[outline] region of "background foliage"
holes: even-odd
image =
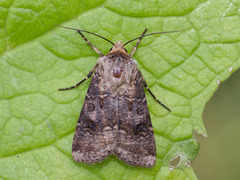
[[[113,178],[118,179],[197,179],[189,163],[196,157],[199,146],[193,135],[194,131],[207,135],[202,120],[202,114],[205,104],[220,84],[232,74],[239,66],[239,52],[240,26],[238,13],[239,1],[216,0],[168,1],[123,1],[117,0],[101,1],[51,0],[40,1],[6,0],[0,2],[0,53],[0,163],[0,178],[7,179],[21,179],[25,178],[42,179],[109,179]],[[57,92],[58,88],[71,86],[80,81],[96,63],[98,56],[79,36],[76,32],[56,27],[55,24],[87,30],[102,35],[114,42],[118,40],[126,41],[139,36],[146,27],[152,32],[172,30],[184,30],[184,32],[152,36],[143,40],[135,56],[141,70],[151,89],[159,99],[172,109],[171,113],[161,107],[146,93],[150,111],[157,144],[157,163],[155,167],[150,169],[129,166],[118,160],[113,156],[95,165],[90,166],[79,163],[75,163],[71,157],[71,147],[72,139],[79,113],[85,97],[89,81],[74,90],[65,92]],[[112,46],[101,39],[88,35],[89,40],[100,49],[103,53],[107,53]],[[168,168],[171,160],[179,156],[181,160],[175,169]],[[130,51],[134,43],[127,47]]]

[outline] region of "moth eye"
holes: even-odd
[[[82,129],[85,131],[95,131],[96,127],[96,123],[93,121],[89,119],[85,119],[84,121],[83,119],[82,125]]]
[[[128,52],[127,49],[124,48],[125,51]]]
[[[147,124],[141,123],[137,125],[134,130],[134,134],[136,135],[140,134],[145,135],[147,134],[149,128],[148,128]]]

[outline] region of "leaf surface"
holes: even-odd
[[[211,0],[173,1],[116,0],[102,1],[98,0],[90,1],[79,1],[75,0],[67,1],[58,0],[44,1],[5,0],[0,2],[0,20],[1,24],[0,35],[0,167],[0,178],[7,179],[131,179],[197,179],[189,163],[194,159],[197,154],[199,146],[193,135],[194,131],[207,135],[202,120],[202,113],[206,103],[216,90],[220,84],[239,68],[239,52],[240,26],[238,12],[240,1],[216,0]],[[74,162],[71,156],[71,144],[77,120],[89,85],[89,81],[70,91],[60,92],[56,89],[72,86],[83,79],[97,62],[98,56],[75,31],[58,28],[55,24],[86,30],[99,34],[114,42],[118,40],[125,42],[141,35],[144,29],[148,27],[148,33],[175,30],[183,30],[183,32],[150,36],[143,39],[134,57],[150,88],[157,98],[173,110],[170,113],[154,101],[147,91],[146,93],[157,145],[157,162],[155,167],[150,169],[130,166],[112,156],[100,163],[89,165]],[[110,50],[111,44],[92,35],[86,34],[87,38],[105,54]],[[129,52],[136,42],[126,45]]]

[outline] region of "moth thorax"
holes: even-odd
[[[116,78],[120,78],[122,74],[123,70],[124,69],[115,69],[117,70],[113,70],[113,76]]]
[[[122,49],[123,48],[123,44],[122,41],[116,41],[116,43],[114,45],[115,49],[116,48]]]
[[[123,59],[119,57],[116,57],[113,62],[113,70],[112,68],[113,77],[118,78],[120,78],[122,74],[122,72],[125,70],[123,70],[125,65]]]

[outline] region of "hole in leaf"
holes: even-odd
[[[190,167],[191,166],[191,162],[192,161],[188,160],[184,163],[187,167]]]
[[[170,170],[171,169],[172,169],[179,166],[181,164],[182,156],[180,155],[178,155],[172,159],[171,160],[169,163]]]

